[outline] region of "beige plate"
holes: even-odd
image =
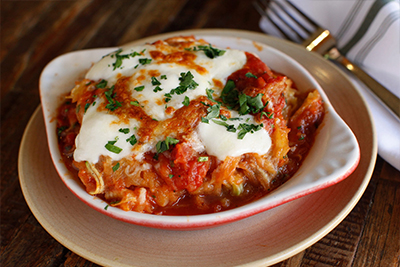
[[[63,183],[55,170],[48,151],[43,119],[40,107],[34,113],[25,131],[21,145],[19,157],[19,172],[22,191],[31,210],[41,225],[59,242],[74,252],[91,261],[104,266],[228,266],[239,265],[264,266],[276,263],[296,254],[310,246],[322,238],[341,222],[357,203],[368,184],[376,161],[377,149],[376,136],[370,113],[363,99],[353,85],[338,68],[321,57],[306,51],[300,46],[262,34],[245,31],[215,29],[217,30],[196,30],[176,32],[154,36],[138,41],[143,43],[178,35],[209,35],[241,37],[270,45],[289,55],[303,65],[316,79],[324,89],[334,107],[356,135],[361,149],[361,158],[358,168],[346,179],[338,184],[243,220],[219,227],[195,231],[174,231],[162,230],[133,225],[110,218],[88,207],[72,194]]]

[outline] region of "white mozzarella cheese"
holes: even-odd
[[[208,57],[201,51],[192,51],[195,55],[194,63],[198,68],[176,62],[166,62],[159,59],[152,59],[150,52],[159,48],[149,44],[122,49],[105,56],[88,71],[86,78],[97,81],[103,79],[107,81],[109,86],[115,84],[120,77],[129,77],[129,90],[132,98],[136,99],[143,108],[147,115],[159,121],[169,118],[174,114],[165,112],[167,107],[171,107],[175,110],[181,108],[186,97],[192,100],[200,96],[206,95],[206,89],[213,89],[216,95],[220,95],[222,88],[213,81],[218,80],[220,85],[225,84],[229,75],[243,67],[246,62],[246,54],[242,51],[230,49],[225,49],[224,55],[212,59]],[[118,161],[125,157],[134,156],[138,159],[147,151],[154,150],[154,146],[160,137],[155,137],[145,144],[133,146],[126,139],[136,133],[141,124],[135,119],[129,119],[129,124],[118,122],[118,117],[106,111],[100,111],[96,108],[99,103],[94,106],[90,106],[84,115],[81,128],[76,140],[76,149],[73,156],[76,161],[88,161],[92,163],[97,163],[100,155],[110,156],[112,160]],[[196,138],[196,150],[202,150],[223,160],[227,156],[239,156],[243,154],[252,152],[262,154],[267,153],[271,144],[271,140],[268,134],[264,129],[248,134],[242,139],[237,139],[237,133],[228,132],[225,127],[210,121],[209,125],[201,122],[194,134]],[[197,85],[195,89],[189,89],[183,94],[171,94],[170,100],[165,103],[166,95],[180,85],[180,77],[190,71],[194,81]],[[116,141],[113,145],[121,149],[119,153],[112,152],[104,146],[110,141]],[[122,128],[129,128],[130,132],[126,134],[118,130]],[[244,118],[249,119],[251,123],[256,123],[250,114]],[[232,121],[236,128],[241,121]],[[160,83],[156,85],[154,78]]]
[[[134,119],[130,119],[128,124],[120,122],[117,116],[104,112],[98,112],[97,108],[101,102],[99,100],[95,105],[88,108],[83,118],[80,131],[75,140],[76,149],[74,153],[74,161],[87,161],[93,163],[97,163],[100,155],[110,156],[114,160],[119,160],[130,155],[131,155],[133,146],[131,144],[127,139],[136,134],[137,130],[140,126],[139,122]],[[122,150],[118,153],[113,152],[106,148],[106,144],[110,142],[116,141],[113,145]],[[128,134],[119,129],[125,129],[129,129]]]
[[[261,155],[266,154],[269,150],[271,146],[271,139],[267,131],[263,128],[257,131],[247,133],[242,140],[238,138],[239,126],[241,123],[252,124],[256,124],[252,115],[240,116],[240,120],[226,121],[226,124],[233,125],[236,130],[236,132],[227,131],[227,128],[216,123],[212,120],[207,123],[200,123],[197,128],[198,135],[204,146],[207,154],[215,156],[220,160],[224,160],[228,156],[236,157],[246,153],[257,153]],[[233,117],[239,118],[237,112],[232,112]]]

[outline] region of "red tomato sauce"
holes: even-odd
[[[185,192],[172,204],[165,207],[158,206],[155,196],[149,200],[153,204],[152,213],[159,214],[182,215],[211,213],[234,208],[258,199],[288,180],[298,169],[312,146],[318,128],[322,122],[324,115],[323,101],[317,93],[298,95],[298,99],[305,102],[289,118],[285,120],[284,110],[288,104],[285,94],[287,77],[273,72],[253,54],[246,53],[247,62],[243,68],[230,75],[228,79],[234,81],[237,90],[251,97],[261,94],[264,107],[259,114],[254,114],[257,121],[263,123],[264,127],[273,138],[286,137],[290,147],[288,151],[273,144],[272,151],[280,157],[277,173],[267,190],[259,183],[249,180],[243,184],[243,193],[238,196],[233,196],[231,191],[220,188],[210,188],[220,194],[195,194],[204,183],[222,176],[230,176],[238,165],[239,173],[245,178],[245,167],[250,165],[257,160],[249,156],[249,160],[232,160],[232,170],[227,162],[225,168],[221,168],[222,163],[212,156],[196,152],[188,143],[182,142],[172,145],[168,152],[157,154],[147,153],[144,160],[154,167],[145,176],[163,183],[159,190],[166,190],[171,194],[178,192]],[[80,126],[78,117],[83,115],[85,106],[93,104],[97,97],[104,97],[105,89],[97,89],[83,93],[77,103],[67,101],[59,107],[57,121],[57,134],[59,138],[59,147],[65,163],[69,170],[82,180],[89,191],[93,189],[95,182],[89,173],[84,170],[82,163],[73,163],[73,153],[75,149],[75,138],[79,132]],[[115,95],[115,100],[120,102],[121,106],[113,112],[122,120],[130,118],[136,118],[142,120],[143,129],[139,129],[138,136],[144,140],[150,135],[159,122],[153,120],[138,106],[133,106],[127,103],[135,101],[128,92],[128,84],[129,78],[119,80],[114,89]],[[169,121],[169,126],[172,132],[180,129],[179,139],[196,125],[202,116],[206,115],[206,107],[203,103],[213,104],[205,96],[196,100],[192,100],[189,106],[170,112],[175,114]],[[180,60],[181,64],[192,66],[194,61],[184,53],[171,55],[169,59],[161,54],[152,53],[152,57],[163,57],[163,60]],[[119,184],[107,184],[108,187],[124,188],[126,183],[121,180]],[[136,190],[131,186],[127,186],[131,191]],[[103,194],[98,197],[104,198]]]

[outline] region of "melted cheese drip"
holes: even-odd
[[[181,108],[186,96],[191,100],[206,95],[206,89],[211,89],[215,91],[214,95],[220,95],[222,90],[221,85],[226,83],[227,77],[237,70],[241,69],[246,62],[246,56],[243,51],[227,49],[224,55],[212,59],[207,57],[203,51],[186,51],[166,45],[147,45],[125,48],[117,54],[120,55],[133,55],[123,58],[120,66],[116,66],[117,51],[105,56],[88,71],[86,78],[97,81],[102,79],[107,80],[109,86],[115,84],[120,77],[132,77],[129,81],[129,88],[132,98],[137,99],[147,115],[159,121],[164,120],[174,115],[170,112],[166,112],[170,106],[175,110]],[[128,156],[135,156],[139,160],[144,153],[151,150],[155,152],[154,146],[160,137],[155,137],[147,143],[136,148],[125,140],[137,131],[141,124],[136,120],[130,119],[128,124],[119,122],[117,117],[105,111],[97,111],[98,102],[95,106],[89,107],[83,118],[81,129],[76,139],[76,149],[73,156],[76,161],[88,161],[95,164],[101,155],[109,156],[116,161]],[[238,156],[244,153],[252,152],[262,154],[267,153],[271,142],[268,133],[263,129],[252,134],[248,133],[243,140],[239,140],[236,134],[228,132],[225,127],[210,122],[210,124],[201,123],[195,132],[196,150],[202,150],[223,160],[227,156]],[[193,79],[198,85],[195,89],[187,91],[181,95],[173,94],[171,100],[165,103],[165,94],[178,87],[180,82],[179,77],[189,71],[193,75]],[[193,55],[192,60],[180,62],[172,60],[167,61],[163,56],[176,52],[183,52]],[[114,144],[123,150],[118,154],[111,152],[105,148],[105,144],[114,140],[118,141]],[[161,91],[155,92],[156,87],[152,82],[152,76],[160,82]],[[130,128],[129,135],[118,131],[122,128]],[[145,86],[142,92],[134,89],[141,86]],[[142,63],[147,59],[152,59],[146,64]],[[160,57],[151,58],[157,53]]]

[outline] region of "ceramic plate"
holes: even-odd
[[[292,178],[273,192],[258,200],[235,209],[212,214],[189,216],[164,216],[133,212],[127,212],[115,207],[109,207],[105,210],[107,203],[88,194],[80,181],[69,174],[67,169],[63,163],[58,146],[58,141],[56,133],[56,111],[64,94],[68,93],[80,77],[92,64],[117,48],[93,49],[74,52],[60,56],[48,64],[43,71],[40,81],[40,91],[50,152],[55,166],[61,178],[68,188],[85,203],[103,214],[123,221],[141,225],[167,229],[197,229],[207,227],[216,226],[238,220],[256,214],[332,185],[347,177],[356,167],[359,161],[359,149],[357,141],[353,133],[332,107],[322,89],[312,76],[297,62],[280,51],[263,44],[237,37],[196,35],[197,38],[201,38],[218,47],[228,47],[255,53],[272,69],[288,76],[293,80],[300,91],[307,91],[311,89],[318,89],[325,103],[326,112],[323,123],[319,130],[314,144],[300,168]],[[135,43],[143,44],[140,40]]]
[[[69,191],[58,177],[46,148],[46,135],[40,109],[36,111],[28,125],[22,141],[19,159],[19,169],[21,185],[25,198],[33,213],[46,230],[63,245],[80,255],[98,264],[109,266],[152,266],[156,265],[169,266],[221,266],[246,265],[265,266],[285,259],[301,251],[316,242],[341,222],[358,201],[368,184],[376,157],[376,137],[370,115],[363,99],[348,79],[336,67],[317,55],[305,51],[299,46],[261,34],[234,30],[198,30],[194,31],[178,32],[156,36],[139,41],[144,42],[181,34],[193,34],[197,36],[234,36],[252,40],[278,48],[302,64],[314,77],[324,89],[334,107],[354,132],[359,142],[361,156],[358,168],[346,179],[340,183],[240,221],[214,228],[195,231],[181,231],[161,230],[129,224],[103,215],[84,204]]]

